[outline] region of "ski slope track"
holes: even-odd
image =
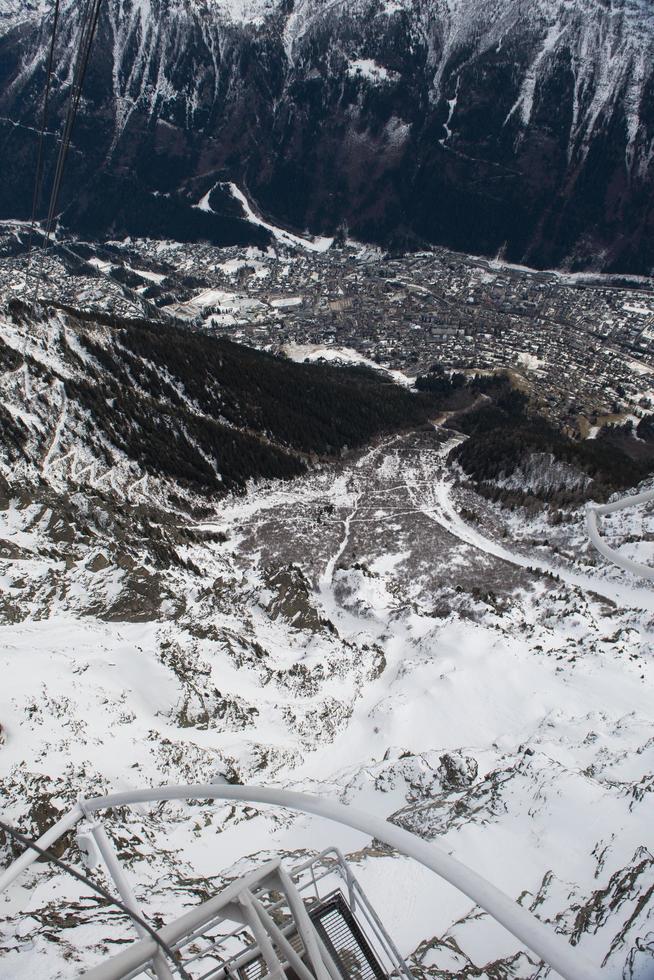
[[[654,593],[650,588],[626,583],[607,582],[597,577],[580,574],[566,567],[543,561],[537,556],[524,555],[506,548],[484,535],[464,521],[457,512],[451,494],[452,480],[445,478],[435,485],[422,490],[415,485],[408,485],[409,493],[416,504],[424,513],[462,541],[483,552],[523,568],[536,568],[555,575],[568,584],[600,595],[628,606],[633,606],[654,612]],[[446,455],[460,440],[456,438],[443,449]],[[638,577],[632,568],[629,579],[637,581]]]

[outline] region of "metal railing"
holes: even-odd
[[[384,820],[349,806],[302,793],[274,788],[220,784],[204,785],[170,786],[125,792],[80,801],[38,840],[38,846],[47,848],[84,819],[91,821],[89,830],[113,878],[124,904],[140,914],[136,899],[102,826],[97,819],[97,814],[110,808],[170,800],[213,799],[272,805],[317,815],[370,835],[427,867],[471,899],[566,980],[592,980],[600,971],[584,955],[530,912],[477,873],[434,844]],[[217,912],[224,906],[229,888],[201,907],[200,920],[197,909],[159,931],[166,944],[178,942],[193,929],[208,921],[206,914],[213,901]],[[0,892],[19,876],[36,858],[36,853],[25,851],[0,877]],[[284,881],[284,889],[296,920],[303,921],[304,902],[295,900],[296,888],[278,863],[272,866]],[[153,939],[141,939],[148,948],[158,980],[169,980],[172,975]],[[131,974],[91,973],[90,980],[109,980]],[[329,980],[343,980],[328,968]],[[255,904],[255,914],[260,922],[264,920]]]
[[[654,567],[630,559],[609,546],[601,536],[598,517],[654,501],[654,489],[602,505],[588,504],[586,508],[586,526],[589,539],[598,552],[615,565],[639,577],[647,580],[654,581]]]
[[[160,934],[195,980],[248,980],[252,973],[246,969],[261,962],[261,969],[255,971],[257,978],[273,972],[284,972],[289,966],[305,980],[333,980],[342,980],[337,963],[331,962],[314,924],[317,912],[336,894],[347,895],[349,911],[358,913],[356,923],[385,976],[405,980],[412,980],[411,974],[341,853],[335,848],[330,848],[286,873],[278,860],[269,862],[255,872],[229,883],[223,891],[162,929]],[[153,956],[154,942],[149,938],[134,944],[122,953],[84,974],[84,980],[131,980],[156,967]],[[167,963],[173,977],[178,973],[175,963]]]

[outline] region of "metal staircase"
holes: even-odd
[[[0,876],[1,894],[44,852],[71,830],[76,829],[78,846],[88,867],[103,862],[122,901],[121,909],[132,918],[140,939],[85,974],[83,980],[123,980],[146,976],[166,980],[261,980],[270,976],[274,980],[411,980],[411,973],[340,853],[332,848],[287,872],[278,858],[227,885],[222,891],[155,932],[145,918],[99,814],[144,802],[209,799],[277,806],[315,815],[363,832],[421,863],[469,897],[566,980],[589,980],[597,976],[597,968],[577,949],[498,888],[444,850],[383,819],[331,800],[289,790],[257,786],[217,784],[153,787],[80,800],[36,841],[27,848]]]
[[[280,980],[384,980],[388,977],[411,980],[411,974],[345,860],[337,848],[331,848],[287,872],[278,859],[267,863],[257,870],[230,883],[225,889],[159,931],[173,952],[177,962],[161,960],[152,938],[143,939],[83,975],[85,980],[122,980],[155,975],[157,979],[181,976],[179,966],[194,980],[262,980],[267,976]]]

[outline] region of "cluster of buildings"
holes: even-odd
[[[584,437],[606,422],[634,419],[654,409],[654,280],[537,271],[436,248],[429,252],[395,256],[355,244],[323,251],[228,249],[199,244],[131,240],[103,244],[80,268],[59,276],[66,301],[102,305],[103,295],[120,314],[170,316],[192,328],[215,333],[261,348],[329,358],[358,356],[413,377],[438,364],[452,371],[507,371],[571,433]],[[17,258],[0,256],[0,287],[4,271],[16,273]]]
[[[364,248],[331,249],[327,252],[277,256],[235,251],[227,258],[206,246],[202,262],[195,253],[194,268],[212,288],[224,291],[224,303],[198,315],[197,292],[188,296],[190,319],[196,328],[220,333],[236,340],[275,351],[293,350],[293,356],[301,356],[304,347],[314,359],[321,351],[332,360],[339,350],[352,352],[413,377],[437,363],[448,369],[472,371],[510,370],[518,383],[573,435],[587,436],[604,423],[625,421],[654,410],[654,281],[536,271],[437,249],[430,252],[392,257]],[[197,246],[174,246],[182,250],[194,250]]]

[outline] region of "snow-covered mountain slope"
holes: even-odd
[[[652,239],[654,13],[648,0],[492,0],[351,0],[347,3],[269,0],[106,0],[70,164],[65,218],[79,227],[183,238],[201,217],[188,211],[219,181],[236,183],[263,215],[296,229],[331,235],[345,220],[358,238],[407,244],[419,240],[443,242],[476,253],[506,248],[507,257],[535,264],[585,266],[649,273],[654,263]],[[25,3],[30,18],[0,39],[0,107],[7,159],[14,161],[3,183],[0,206],[4,215],[29,212],[36,147],[33,129],[40,110],[48,25]],[[81,6],[64,0],[58,59],[54,117],[61,119]],[[239,231],[227,224],[240,211],[226,198],[219,222],[202,215],[203,236],[226,242]]]
[[[596,962],[600,977],[647,980],[654,964],[652,817],[654,746],[651,699],[654,596],[649,588],[601,565],[583,542],[583,513],[573,511],[565,524],[502,509],[476,496],[447,458],[458,437],[430,427],[384,435],[372,445],[287,480],[252,483],[244,495],[205,495],[117,447],[101,422],[100,397],[84,419],[73,393],[85,370],[113,376],[112,348],[99,344],[107,329],[57,314],[41,321],[2,314],[3,485],[0,494],[0,644],[3,815],[29,831],[42,830],[83,791],[227,778],[299,788],[358,805],[438,841],[576,942]],[[114,833],[148,913],[168,918],[272,851],[296,857],[334,842],[348,852],[364,885],[418,977],[545,975],[517,943],[443,883],[355,832],[259,807],[177,804],[134,809]],[[0,976],[73,976],[127,937],[129,926],[59,873],[39,863],[0,902]],[[149,359],[127,361],[136,389],[158,354],[153,342]],[[194,401],[177,380],[159,368],[161,386]],[[613,535],[643,533],[642,514],[631,527],[625,514]],[[65,859],[78,863],[75,845],[65,840]],[[113,357],[127,346],[122,334],[113,345]],[[83,341],[90,329],[97,341],[93,352]]]
[[[162,321],[120,320],[114,316],[70,315],[65,312],[35,324],[26,306],[15,299],[4,322],[0,353],[5,367],[3,417],[7,437],[3,470],[14,476],[16,466],[31,484],[56,469],[62,483],[88,465],[98,477],[98,464],[105,470],[101,480],[122,485],[136,471],[162,476],[201,495],[243,491],[251,478],[286,478],[304,471],[310,461],[333,457],[385,433],[425,423],[433,409],[429,397],[400,388],[375,371],[296,363]]]
[[[0,0],[0,35],[9,31],[17,25],[24,25],[41,20],[48,12],[48,6],[45,0]]]

